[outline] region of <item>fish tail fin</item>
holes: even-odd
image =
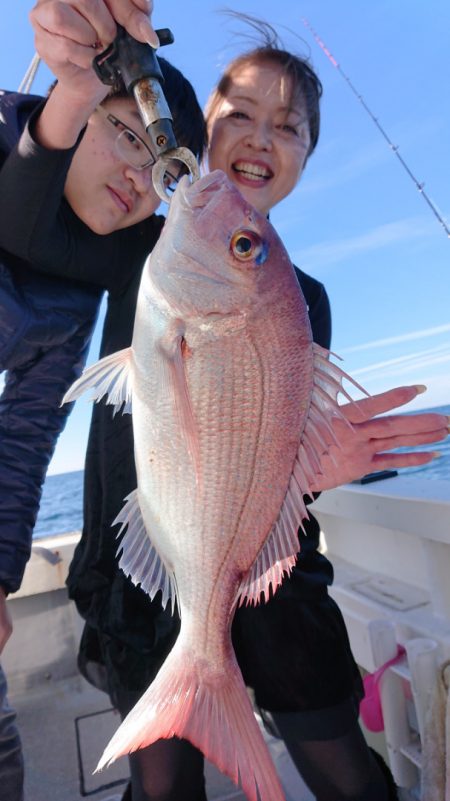
[[[241,785],[249,801],[284,801],[285,797],[270,754],[254,715],[240,671],[236,662],[219,676],[215,674],[199,679],[199,668],[189,650],[179,645],[179,639],[154,681],[120,726],[102,755],[97,770],[104,768],[120,756],[150,745],[160,739],[176,736],[188,740],[237,785]]]

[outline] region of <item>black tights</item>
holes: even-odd
[[[390,801],[397,796],[388,787],[386,779],[368,747],[357,722],[345,734],[330,740],[301,740],[297,734],[297,718],[295,714],[272,715],[273,719],[302,778],[318,801]],[[130,801],[207,801],[204,779],[204,759],[202,754],[187,741],[172,738],[158,741],[151,746],[137,751],[130,755],[131,783],[131,793],[127,792],[123,798]]]
[[[138,750],[129,755],[131,782],[121,801],[207,801],[204,777],[204,755],[187,741],[176,738],[157,741],[150,746]],[[123,720],[140,697],[139,693],[123,691],[116,695],[115,701]]]
[[[169,740],[159,740],[151,746],[137,751],[130,755],[131,783],[132,787],[131,796],[132,801],[207,801],[203,771],[204,760],[203,755],[188,742],[174,737]]]
[[[367,745],[357,721],[347,733],[331,740],[309,740],[299,739],[296,735],[296,713],[279,715],[272,713],[273,718],[292,759],[304,781],[315,796],[317,801],[389,801],[396,796],[391,795],[384,776]]]

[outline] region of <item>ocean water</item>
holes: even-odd
[[[77,471],[47,477],[44,485],[40,509],[34,532],[35,539],[51,534],[57,534],[81,529],[82,522],[83,471]],[[419,477],[425,480],[450,480],[450,436],[445,441],[433,445],[432,449],[438,451],[442,454],[440,458],[434,460],[429,464],[419,468],[408,468],[400,469],[399,473],[405,476]],[[450,405],[427,410],[450,415]],[[424,446],[414,450],[423,450],[428,448]]]
[[[33,535],[33,540],[51,534],[58,534],[82,529],[83,481],[83,470],[50,476],[47,476],[43,489],[40,508]]]
[[[399,474],[429,480],[449,480],[449,495],[450,493],[450,435],[446,440],[432,445],[419,446],[415,448],[398,448],[399,452],[407,450],[414,450],[419,451],[430,450],[437,451],[442,455],[423,467],[407,468],[402,468],[398,470]],[[443,414],[450,416],[450,404],[430,409],[424,409],[420,411],[430,411]]]

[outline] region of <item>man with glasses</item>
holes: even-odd
[[[32,14],[37,48],[58,79],[47,100],[3,91],[0,95],[0,192],[4,201],[0,221],[0,370],[8,371],[0,403],[0,651],[12,631],[5,597],[19,588],[31,546],[31,538],[46,470],[69,409],[59,405],[66,390],[81,371],[103,289],[108,291],[108,306],[101,347],[101,356],[127,346],[131,341],[137,293],[143,264],[159,235],[165,218],[154,214],[160,202],[151,184],[154,156],[135,103],[120,84],[111,89],[101,84],[90,65],[101,40],[105,47],[116,35],[111,12],[114,2],[91,4],[88,13],[79,0],[65,4],[64,28],[51,0],[41,0]],[[110,528],[125,495],[136,485],[130,415],[112,417],[110,409],[98,403],[93,410],[85,474],[84,529],[70,573],[69,590],[86,622],[80,657],[81,668],[86,677],[109,692],[115,704],[125,711],[145,645],[137,634],[142,594],[117,569],[115,531]],[[174,119],[176,139],[200,157],[206,140],[203,116],[190,83],[171,65],[160,58],[165,94]],[[0,669],[0,785],[7,801],[23,801],[23,769],[19,738],[6,699],[6,684]],[[137,38],[149,41],[154,34],[139,0],[120,0],[119,11],[139,7],[129,30]],[[164,624],[157,629],[149,620],[144,638],[164,638]],[[169,170],[165,180],[169,187],[177,178]]]
[[[149,144],[134,131],[123,122],[111,113],[107,109],[100,105],[96,110],[100,114],[112,125],[115,130],[114,136],[116,149],[119,155],[133,166],[140,170],[153,166],[156,161]]]
[[[146,141],[133,130],[107,110],[101,105],[96,109],[114,128],[116,132],[115,139],[115,145],[119,156],[137,169],[142,170],[155,164],[156,160],[154,155],[151,150],[150,143]],[[180,162],[173,160],[169,165],[165,172],[163,180],[165,185],[169,192],[174,191],[184,169],[184,165]]]

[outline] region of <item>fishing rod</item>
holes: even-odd
[[[341,67],[339,63],[322,40],[306,18],[302,18],[303,24],[311,33],[316,42],[335,69],[337,69],[340,74],[372,120],[394,154],[397,158],[438,221],[446,233],[448,238],[450,238],[450,228],[435,204],[424,190],[424,182],[420,182],[416,177],[404,159],[399,152],[399,146],[394,144],[379,120],[373,113],[363,97],[353,84]]]

